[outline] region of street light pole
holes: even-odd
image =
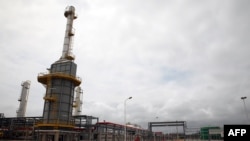
[[[132,97],[128,97],[130,98],[125,99],[124,104],[124,122],[125,126],[124,127],[124,141],[126,141],[126,133],[127,135],[126,130],[126,101],[130,99],[132,99]]]
[[[247,97],[245,96],[246,97],[241,97],[241,98],[243,101],[245,111],[247,120],[247,124],[249,122],[248,115],[246,107],[245,100]]]

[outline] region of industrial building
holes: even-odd
[[[26,81],[21,84],[22,88],[20,97],[18,100],[20,103],[16,117],[5,117],[3,113],[0,114],[0,139],[9,140],[25,140],[48,141],[125,141],[157,141],[179,139],[184,140],[188,131],[185,121],[159,122],[149,122],[149,126],[148,129],[143,129],[137,126],[125,125],[118,124],[111,122],[105,122],[107,121],[100,122],[98,117],[85,115],[81,115],[82,99],[82,90],[80,86],[82,81],[80,77],[77,76],[77,65],[74,61],[75,57],[72,52],[72,43],[75,33],[74,35],[73,21],[77,18],[74,6],[68,6],[63,14],[67,18],[65,35],[62,53],[61,57],[51,65],[47,72],[39,73],[37,79],[45,88],[43,115],[39,117],[26,117],[25,114],[31,81]],[[183,127],[183,132],[175,134],[164,134],[161,132],[153,132],[151,128],[161,126],[179,126]],[[198,138],[200,136],[194,136]]]

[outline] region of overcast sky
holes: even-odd
[[[99,117],[100,122],[104,120],[123,124],[123,118],[124,100],[129,97],[134,97],[127,102],[127,122],[140,124],[146,128],[148,121],[171,121],[182,120],[187,121],[188,127],[196,127],[212,125],[221,126],[225,124],[243,124],[247,122],[246,115],[241,97],[245,96],[249,97],[245,101],[249,117],[250,108],[250,0],[130,0],[60,0],[55,1],[47,0],[9,0],[0,2],[0,63],[1,67],[0,72],[1,76],[0,83],[0,113],[4,113],[6,117],[14,117],[19,104],[18,99],[21,92],[21,83],[26,80],[31,80],[31,85],[26,116],[42,116],[45,89],[37,80],[38,73],[43,72],[53,63],[60,58],[62,50],[66,23],[66,19],[63,14],[66,6],[71,5],[75,6],[78,17],[74,22],[76,32],[74,41],[73,52],[76,56],[75,62],[78,66],[77,74],[82,78],[83,98],[82,114]]]

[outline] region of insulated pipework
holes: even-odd
[[[77,18],[76,14],[75,13],[75,8],[73,6],[69,6],[67,7],[66,8],[66,9],[64,13],[64,15],[67,19],[67,21],[65,35],[63,49],[61,59],[74,60],[75,58],[73,54],[72,53],[72,46],[74,34],[73,21],[73,20]]]

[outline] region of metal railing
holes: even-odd
[[[83,80],[78,76],[76,76],[61,72],[52,73],[46,72],[42,72],[44,73],[40,73],[39,72],[38,77],[50,76],[53,77],[54,76],[65,77],[73,79],[77,79],[76,80],[81,82]]]

